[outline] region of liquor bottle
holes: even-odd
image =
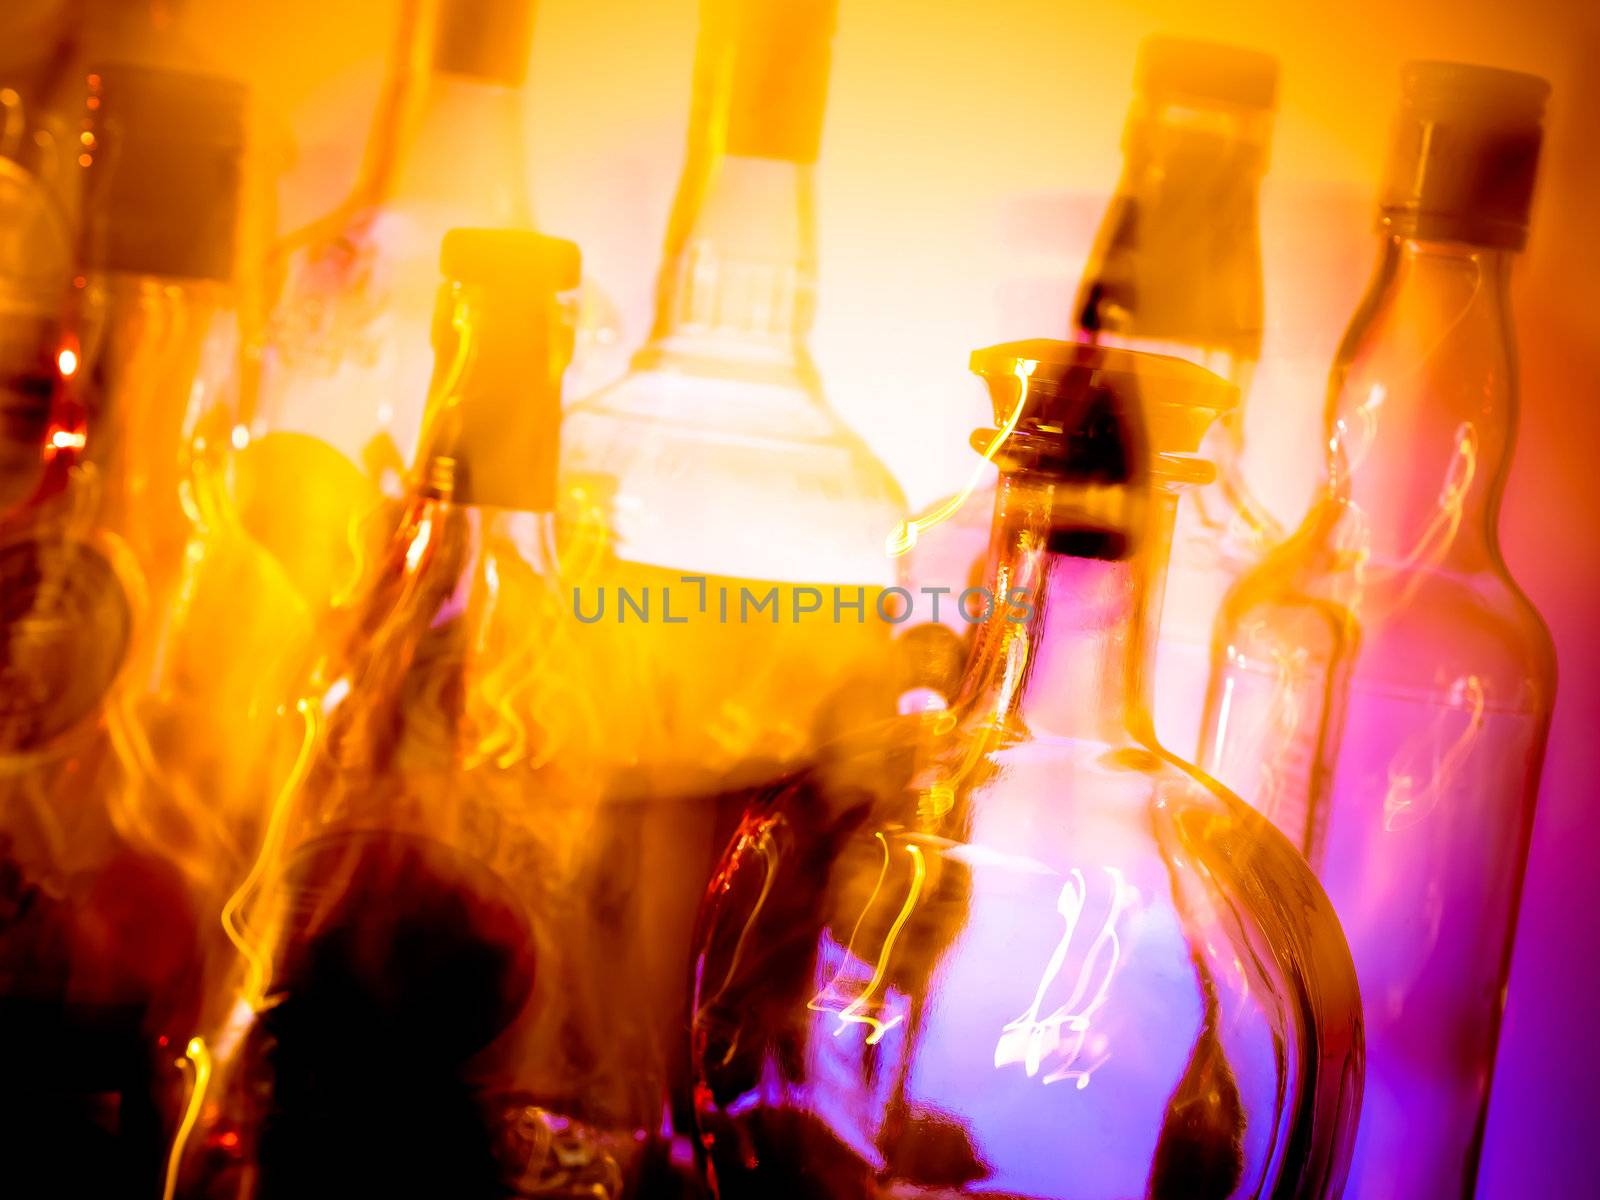
[[[1508,298],[1510,260],[1525,242],[1547,84],[1531,76],[1451,63],[1413,63],[1406,68],[1395,142],[1383,183],[1378,268],[1341,344],[1329,381],[1327,482],[1300,529],[1231,592],[1219,620],[1201,763],[1279,825],[1311,860],[1345,924],[1366,1002],[1369,1063],[1366,1112],[1352,1167],[1353,1191],[1364,1199],[1471,1196],[1555,678],[1552,646],[1542,621],[1509,576],[1496,528],[1516,420],[1516,365]]]
[[[302,778],[275,814],[257,871],[227,911],[241,950],[236,1010],[214,1042],[215,1075],[204,1118],[176,1154],[180,1194],[321,1197],[365,1195],[620,1197],[630,1193],[661,1117],[662,1080],[651,1073],[646,1006],[631,987],[609,903],[628,885],[604,854],[606,812],[584,765],[602,731],[555,581],[553,517],[562,377],[574,336],[560,298],[579,284],[576,247],[524,231],[460,229],[444,237],[434,334],[436,365],[424,441],[398,530],[363,582],[338,645],[317,672],[318,694],[304,707],[318,727]]]
[[[617,659],[644,665],[651,703],[614,731],[619,757],[653,778],[652,788],[685,789],[745,761],[794,759],[815,741],[822,698],[861,675],[853,694],[865,698],[889,628],[873,611],[877,592],[894,581],[883,541],[903,517],[903,498],[891,475],[828,405],[807,343],[814,315],[817,266],[814,193],[836,4],[834,0],[704,0],[693,115],[686,167],[665,245],[653,332],[622,380],[573,406],[563,445],[563,491],[569,527],[604,529],[607,550],[581,600],[587,616],[618,633]],[[654,598],[654,615],[635,620],[627,601]]]
[[[1263,318],[1258,192],[1267,164],[1276,89],[1277,62],[1262,53],[1211,43],[1155,36],[1142,44],[1124,137],[1124,169],[1081,280],[1072,318],[1073,336],[1089,343],[1174,355],[1215,371],[1247,396],[1261,349]],[[1150,596],[1156,640],[1154,712],[1157,737],[1187,756],[1197,744],[1214,617],[1226,588],[1279,537],[1273,518],[1251,494],[1244,477],[1244,408],[1241,402],[1211,426],[1200,455],[1215,471],[1214,483],[1191,477],[1192,464],[1157,460],[1157,508],[1174,526],[1172,560],[1164,594]],[[905,569],[914,592],[926,584],[963,588],[984,560],[992,492],[986,488],[955,508],[950,519],[917,538]],[[971,626],[949,608],[947,621],[961,634]],[[955,502],[945,500],[933,513],[951,512]]]
[[[88,74],[83,145],[84,211],[38,485],[0,524],[0,909],[0,1021],[8,1064],[0,1106],[10,1185],[23,1194],[147,1195],[159,1184],[168,1101],[182,1083],[172,1065],[172,1039],[187,1034],[198,1004],[206,888],[231,855],[223,814],[232,798],[223,778],[205,774],[225,746],[242,758],[248,741],[228,742],[256,714],[239,711],[240,726],[186,719],[223,699],[230,672],[216,662],[215,640],[201,660],[174,628],[214,591],[200,580],[214,539],[195,511],[209,508],[202,454],[192,441],[215,423],[231,367],[230,279],[243,128],[244,90],[225,80],[112,63]]]
[[[72,234],[67,211],[49,175],[54,153],[22,144],[29,129],[48,140],[47,128],[32,121],[18,92],[0,89],[0,203],[0,517],[25,500],[38,487],[60,334],[60,301],[72,276]]]
[[[68,7],[51,0],[9,6],[0,36],[0,515],[24,500],[38,487],[56,355],[60,340],[60,301],[72,276],[77,217],[76,162],[80,148],[74,122],[81,113],[80,73],[72,70],[77,32]]]
[[[362,168],[350,195],[334,213],[287,238],[274,254],[282,285],[253,368],[251,439],[238,464],[239,503],[248,528],[272,551],[314,606],[346,599],[368,558],[392,531],[392,519],[367,520],[387,497],[397,499],[417,446],[432,366],[429,330],[435,292],[438,247],[445,232],[455,226],[531,229],[533,221],[526,174],[523,110],[536,0],[402,0],[396,27],[396,46],[371,129]]]
[[[1245,804],[1157,746],[1150,733],[1146,590],[1164,571],[1166,526],[1149,515],[1150,464],[1139,407],[1217,412],[1229,387],[1205,370],[1172,358],[1038,340],[975,353],[1003,430],[977,435],[1002,471],[985,586],[989,611],[955,704],[823,751],[812,767],[752,802],[705,900],[696,966],[693,1030],[699,1132],[718,1200],[747,1197],[996,1196],[1059,1200],[1095,1197],[1338,1196],[1360,1092],[1359,1000],[1348,952],[1328,902],[1293,847]]]

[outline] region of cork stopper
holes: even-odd
[[[1543,116],[1550,85],[1534,75],[1451,62],[1412,62],[1403,67],[1401,100],[1380,198],[1381,227],[1396,236],[1455,241],[1496,248],[1519,249],[1525,244],[1543,133]]]
[[[431,400],[421,486],[461,502],[540,512],[551,511],[555,504],[561,410],[561,379],[573,351],[573,329],[560,295],[579,285],[580,253],[572,243],[521,230],[453,229],[446,234],[441,249],[440,267],[446,278],[435,333],[435,390]]]
[[[80,162],[86,173],[82,260],[86,269],[183,278],[226,280],[232,277],[241,193],[248,91],[243,85],[228,79],[117,63],[107,65],[87,75],[87,138]]]
[[[432,61],[435,71],[468,76],[513,87],[521,86],[527,75],[535,13],[535,0],[442,0],[437,16]]]

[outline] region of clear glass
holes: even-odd
[[[1133,517],[1117,531],[1085,532],[1127,501],[1042,469],[1002,474],[987,582],[1003,602],[985,625],[955,704],[824,754],[814,768],[751,804],[702,910],[693,1019],[697,1116],[709,1177],[717,1197],[1025,1197],[1035,1200],[1130,1197],[1338,1196],[1359,1090],[1359,1005],[1349,958],[1330,908],[1295,850],[1239,801],[1154,744],[1147,708],[1144,586],[1165,567],[1159,543],[1134,556]]]
[[[837,729],[893,710],[888,630],[875,604],[895,576],[884,541],[905,516],[904,498],[891,474],[826,402],[808,346],[816,289],[814,163],[791,157],[727,153],[726,124],[746,106],[744,139],[758,144],[769,98],[728,97],[716,38],[703,30],[695,105],[705,127],[696,126],[661,271],[655,329],[623,379],[570,408],[563,428],[562,487],[569,579],[585,619],[581,636],[591,671],[639,700],[607,709],[607,764],[612,794],[635,798],[652,839],[617,846],[637,871],[632,883],[642,913],[641,954],[660,1044],[670,1048],[675,1130],[686,1130],[688,1101],[683,1042],[685,988],[695,907],[737,817],[736,785],[774,776]],[[735,5],[705,5],[708,22],[722,10],[742,12],[757,25],[786,19],[802,27],[795,37],[816,41],[815,12],[829,8],[744,0]],[[821,89],[814,78],[779,92],[778,106],[820,125]],[[626,596],[653,606],[642,619],[624,605]],[[787,66],[751,77],[789,79]],[[676,1159],[687,1166],[687,1144],[678,1142]]]
[[[574,1197],[613,1200],[632,1195],[656,1150],[664,1088],[653,1020],[630,971],[641,940],[616,843],[656,836],[637,806],[604,804],[591,763],[603,723],[556,579],[553,515],[554,456],[538,443],[557,436],[560,370],[539,359],[567,319],[549,296],[539,311],[474,284],[447,287],[435,326],[438,363],[427,444],[395,534],[366,576],[300,708],[307,721],[306,757],[272,815],[256,869],[222,912],[240,953],[207,1037],[213,1082],[190,1102],[196,1120],[175,1152],[177,1195],[279,1197],[381,1195]]]
[[[647,621],[618,631],[617,657],[642,666],[653,703],[616,731],[619,757],[675,791],[690,777],[696,787],[741,763],[798,759],[816,740],[819,715],[844,682],[878,670],[888,627],[872,615],[875,594],[895,581],[884,541],[904,517],[904,498],[890,473],[826,402],[808,344],[814,314],[817,267],[813,162],[825,99],[832,5],[741,1],[705,5],[688,157],[661,269],[654,331],[624,379],[575,405],[567,417],[563,448],[563,494],[569,528],[604,530],[605,543],[592,580],[599,589],[665,592],[683,622]],[[760,597],[777,588],[777,619],[741,620],[741,587]],[[829,620],[834,587],[865,596],[866,619]],[[794,613],[808,587],[820,590],[827,615],[808,620]],[[731,595],[731,616],[722,618],[717,598]]]
[[[1543,623],[1506,572],[1495,527],[1515,426],[1515,355],[1507,301],[1508,251],[1388,237],[1371,287],[1350,326],[1332,373],[1328,414],[1329,479],[1301,528],[1231,592],[1218,623],[1201,763],[1284,829],[1313,862],[1345,925],[1366,1001],[1368,1066],[1365,1113],[1352,1170],[1352,1193],[1366,1199],[1471,1197],[1555,677],[1552,645]]]
[[[18,92],[0,87],[0,516],[23,501],[38,487],[56,356],[60,341],[59,313],[71,276],[71,222],[59,180],[50,173],[57,153],[46,123],[32,119]]]
[[[1260,353],[1263,309],[1258,197],[1271,131],[1271,111],[1168,97],[1155,99],[1140,95],[1129,113],[1123,175],[1104,218],[1079,289],[1073,320],[1073,336],[1092,343],[1183,358],[1216,373],[1247,394]],[[1228,587],[1281,536],[1272,517],[1250,493],[1244,471],[1244,414],[1242,402],[1210,427],[1198,455],[1215,468],[1214,481],[1201,487],[1183,462],[1157,478],[1173,529],[1172,561],[1163,596],[1154,596],[1157,636],[1153,701],[1157,737],[1186,756],[1197,746],[1215,614]],[[983,563],[993,491],[986,477],[969,497],[949,497],[917,517],[903,569],[906,585],[919,597],[924,586],[964,587]],[[970,637],[971,626],[954,614],[945,620],[962,637]]]

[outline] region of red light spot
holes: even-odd
[[[217,1139],[218,1144],[225,1149],[232,1150],[238,1147],[240,1140],[239,1135],[233,1131],[228,1131],[219,1135]]]

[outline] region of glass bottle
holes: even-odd
[[[1200,41],[1155,36],[1142,43],[1124,137],[1124,168],[1079,285],[1072,321],[1074,337],[1091,343],[1177,356],[1212,370],[1247,395],[1262,345],[1263,311],[1258,195],[1267,165],[1277,81],[1276,60],[1258,52]],[[1151,596],[1157,633],[1153,703],[1157,737],[1187,756],[1197,744],[1214,615],[1228,586],[1280,536],[1271,515],[1251,495],[1244,476],[1244,407],[1240,403],[1211,426],[1200,456],[1214,468],[1215,482],[1192,476],[1189,462],[1173,478],[1158,459],[1156,504],[1164,519],[1174,524],[1172,560],[1163,596]],[[984,561],[991,493],[987,486],[967,501],[946,500],[921,519],[928,532],[910,539],[914,548],[904,569],[915,594],[925,585],[965,586]],[[964,636],[971,626],[956,611],[946,622]],[[953,510],[947,523],[939,524],[936,515]]]
[[[65,6],[48,1],[10,6],[0,49],[0,515],[27,499],[38,486],[60,335],[61,300],[72,277],[77,213],[78,140],[72,121],[81,114],[81,73],[72,70],[78,33]]]
[[[371,129],[360,175],[349,197],[334,213],[289,237],[276,252],[280,291],[252,370],[251,438],[237,465],[240,508],[248,528],[275,554],[313,605],[348,598],[367,561],[392,531],[391,519],[366,519],[399,492],[417,445],[432,365],[429,334],[440,240],[450,227],[532,228],[522,116],[536,0],[405,0],[399,7],[395,51]]]
[[[0,86],[0,516],[21,503],[38,487],[60,332],[60,302],[72,275],[72,236],[69,210],[50,171],[53,155],[46,126],[30,118],[20,93]]]
[[[39,484],[28,501],[0,520],[0,918],[0,1022],[8,1065],[0,1103],[9,1185],[23,1194],[149,1195],[160,1181],[168,1100],[183,1085],[172,1067],[172,1041],[192,1026],[198,1002],[207,897],[235,849],[226,821],[232,776],[209,774],[224,750],[245,759],[254,711],[228,686],[238,678],[177,632],[214,595],[212,510],[201,436],[226,412],[232,359],[231,279],[245,102],[242,87],[211,77],[109,64],[88,74],[82,158],[84,217],[59,351]],[[227,709],[239,725],[204,718]],[[270,656],[251,671],[270,676]]]
[[[1215,412],[1227,385],[1191,363],[1136,353],[1036,340],[977,352],[973,367],[988,381],[1003,434],[979,434],[1001,470],[980,640],[954,705],[821,753],[813,767],[753,802],[716,876],[701,917],[693,1028],[699,1134],[717,1197],[1005,1196],[1045,1200],[1127,1197],[1338,1196],[1360,1095],[1359,1003],[1348,953],[1330,907],[1297,852],[1248,807],[1154,743],[1148,711],[1147,589],[1165,569],[1164,526],[1148,518],[1148,460],[1139,406]]]
[[[258,868],[224,913],[241,951],[234,1007],[212,1039],[216,1076],[180,1160],[175,1191],[191,1196],[334,1197],[377,1195],[579,1197],[610,1200],[629,1194],[660,1120],[662,1080],[651,1072],[645,1012],[631,991],[608,902],[628,886],[603,854],[605,816],[586,762],[601,731],[555,583],[553,519],[562,377],[574,337],[559,297],[579,284],[576,247],[524,231],[453,230],[444,238],[435,326],[436,367],[424,443],[397,532],[370,570],[336,647],[317,671],[305,711],[317,727],[302,776],[275,813]]]
[[[742,761],[794,759],[814,742],[823,696],[878,667],[888,628],[873,612],[875,596],[895,579],[882,544],[903,517],[903,498],[891,475],[826,402],[808,343],[814,312],[817,269],[814,182],[824,110],[836,0],[704,0],[691,134],[685,170],[664,250],[654,328],[623,380],[574,406],[568,417],[563,452],[563,490],[569,528],[603,531],[607,542],[581,603],[611,602],[594,629],[616,631],[615,658],[640,667],[651,702],[614,730],[619,759],[653,778],[653,790],[692,790]],[[655,597],[655,617],[635,621],[623,605],[623,593]]]
[[[1345,924],[1366,1001],[1369,1062],[1366,1111],[1352,1167],[1352,1191],[1364,1199],[1471,1197],[1555,676],[1552,644],[1541,620],[1507,573],[1496,527],[1516,419],[1516,366],[1507,290],[1511,258],[1525,240],[1547,84],[1530,76],[1458,64],[1417,62],[1406,67],[1396,140],[1383,187],[1378,268],[1343,340],[1329,383],[1327,483],[1300,529],[1230,593],[1219,621],[1201,764],[1277,823],[1311,860]]]

